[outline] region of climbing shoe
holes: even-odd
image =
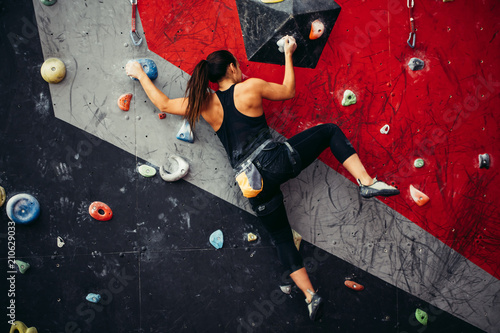
[[[309,303],[306,298],[305,302],[306,301],[309,313],[309,316],[312,321],[315,321],[320,318],[322,314],[323,300],[320,296],[313,292],[309,290],[306,290],[312,295],[312,299]]]
[[[390,186],[387,184],[374,178],[374,183],[368,186],[362,185],[358,178],[358,182],[360,187],[360,193],[362,197],[366,198],[370,198],[376,196],[390,196],[399,194],[401,192],[397,188]]]

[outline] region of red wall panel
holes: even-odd
[[[340,125],[357,150],[372,176],[394,183],[401,189],[402,195],[382,200],[387,204],[496,277],[500,278],[500,220],[498,210],[499,183],[497,158],[500,152],[498,132],[500,93],[500,4],[497,0],[443,2],[439,0],[415,2],[413,11],[416,29],[416,46],[413,50],[406,43],[410,29],[407,1],[387,0],[339,0],[342,10],[316,69],[296,68],[297,94],[293,101],[265,103],[266,114],[271,127],[288,137],[317,124],[331,122]],[[247,61],[235,0],[210,0],[178,1],[144,0],[138,5],[149,48],[190,74],[197,62],[213,51],[224,48],[230,50],[239,59],[246,76],[281,82],[284,67]],[[411,184],[428,195],[431,202],[419,208],[412,200],[408,190]],[[358,101],[355,105],[344,107],[340,104],[345,89],[355,91]],[[323,153],[322,160],[336,170],[354,181],[329,153]],[[492,159],[490,170],[477,168],[479,153],[489,153]],[[412,56],[425,60],[425,69],[412,72],[407,65]],[[413,161],[419,157],[425,159],[426,165],[420,169],[413,168]],[[387,136],[378,131],[386,124],[391,126]]]

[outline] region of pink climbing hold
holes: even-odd
[[[117,103],[120,109],[124,111],[128,111],[130,108],[130,103],[133,95],[130,92],[119,97]]]
[[[324,24],[318,19],[314,21],[313,21],[311,25],[311,28],[309,37],[312,41],[321,37],[325,29]]]
[[[412,197],[412,198],[418,206],[422,206],[426,204],[430,199],[427,195],[422,192],[418,190],[412,185],[410,185],[410,193]]]

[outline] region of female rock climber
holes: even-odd
[[[217,134],[227,153],[231,165],[237,173],[244,171],[241,184],[245,196],[249,197],[250,204],[265,228],[270,234],[281,262],[290,273],[290,277],[305,295],[310,319],[317,320],[323,299],[315,292],[304,266],[302,258],[294,244],[292,233],[285,209],[280,185],[298,174],[315,160],[326,148],[330,148],[333,154],[359,183],[361,196],[367,198],[380,195],[385,196],[400,194],[397,189],[370,177],[353,147],[339,127],[333,124],[322,124],[306,130],[294,136],[283,143],[272,140],[270,130],[267,124],[262,105],[263,99],[274,101],[288,100],[295,96],[295,77],[292,56],[297,46],[294,37],[284,36],[285,73],[282,85],[254,78],[243,81],[239,62],[230,52],[223,50],[214,52],[197,64],[192,75],[187,84],[186,97],[182,98],[170,99],[155,86],[137,62],[127,63],[126,70],[128,75],[139,80],[148,97],[159,110],[172,114],[184,116],[189,122],[193,130],[200,116],[207,121]],[[209,89],[209,82],[218,83],[219,90],[212,94]]]

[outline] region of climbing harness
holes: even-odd
[[[132,7],[132,19],[131,30],[130,34],[132,41],[135,46],[139,46],[141,44],[142,40],[142,39],[138,34],[136,30],[136,14],[137,0],[130,0]],[[138,39],[136,42],[136,38]]]
[[[414,0],[407,0],[407,6],[409,10],[409,11],[410,31],[408,41],[407,39],[407,43],[411,48],[415,48],[416,33],[413,15]]]

